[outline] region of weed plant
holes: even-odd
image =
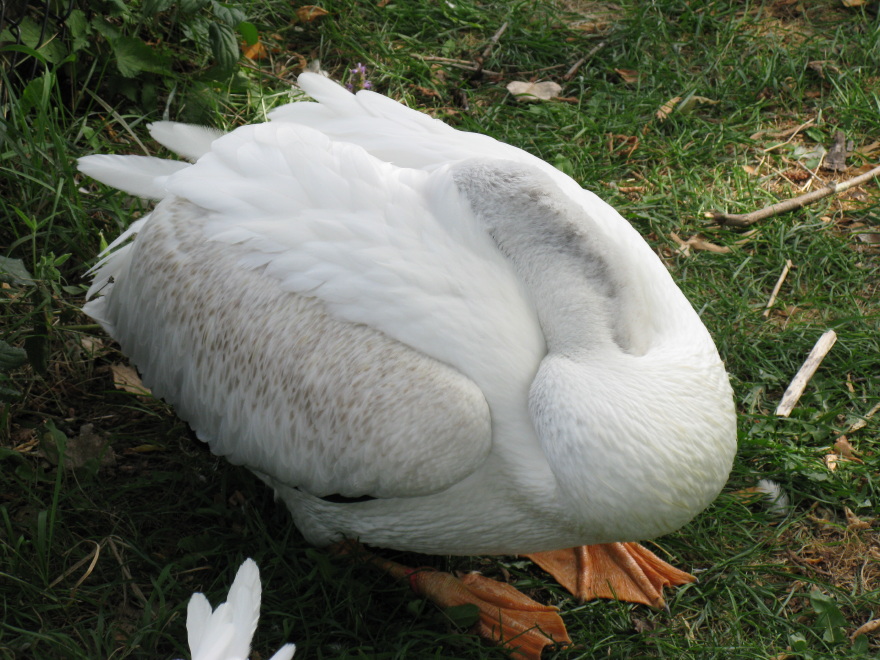
[[[861,624],[880,617],[880,460],[877,418],[869,415],[880,399],[877,292],[880,207],[876,181],[741,232],[716,226],[704,217],[709,210],[746,212],[876,164],[880,153],[880,29],[875,3],[709,2],[526,2],[326,0],[321,17],[280,0],[243,3],[90,0],[65,17],[58,7],[45,44],[33,34],[34,12],[25,16],[23,37],[4,31],[0,53],[6,62],[0,128],[0,541],[0,658],[186,658],[185,602],[196,589],[218,602],[245,556],[257,559],[264,581],[263,615],[254,645],[258,654],[295,640],[298,658],[504,658],[507,652],[484,644],[426,603],[367,567],[336,561],[303,542],[285,511],[253,476],[210,455],[162,401],[116,388],[110,366],[126,362],[114,344],[79,311],[95,254],[149,206],[79,177],[73,159],[89,153],[164,153],[147,136],[145,123],[163,118],[205,122],[224,128],[263,119],[268,110],[291,99],[290,83],[309,63],[355,85],[363,64],[373,88],[462,129],[486,133],[543,157],[616,206],[655,248],[712,332],[729,369],[740,413],[740,449],[729,485],[713,506],[688,526],[652,546],[701,580],[671,593],[667,612],[608,601],[579,604],[528,562],[515,558],[394,557],[417,564],[503,575],[535,598],[558,605],[575,645],[547,653],[556,658],[820,659],[869,657],[880,649],[877,633],[849,638]],[[775,405],[817,338],[831,328],[839,338],[789,418],[775,416]],[[541,103],[518,103],[504,88],[512,80],[552,79],[563,85],[563,98]],[[825,172],[818,163],[838,129],[852,142],[847,172]],[[791,501],[779,514],[743,492],[761,479],[774,480]],[[794,265],[767,315],[764,307],[787,259]]]

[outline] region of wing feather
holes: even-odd
[[[85,308],[118,340],[156,394],[165,397],[215,451],[276,481],[318,495],[401,497],[435,493],[463,479],[483,462],[492,445],[491,415],[481,388],[504,389],[507,382],[527,382],[546,350],[534,309],[512,270],[456,188],[448,168],[438,163],[419,169],[397,166],[359,145],[288,120],[243,127],[214,140],[194,165],[187,165],[156,183],[164,197],[133,241],[105,258],[95,277],[102,295]],[[337,98],[295,114],[323,122],[330,116],[352,122],[370,112],[393,114],[396,107],[367,96],[367,104],[330,83]],[[447,132],[444,126],[404,108],[411,130]],[[423,142],[418,160],[426,160],[437,136]]]

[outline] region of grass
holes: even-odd
[[[863,164],[877,163],[880,134],[880,24],[875,13],[834,2],[591,2],[422,3],[326,2],[324,19],[292,24],[289,3],[266,0],[247,9],[272,58],[240,66],[231,79],[211,81],[201,55],[187,65],[183,46],[176,51],[177,70],[142,76],[153,95],[136,95],[86,48],[75,63],[40,62],[33,77],[6,85],[0,139],[0,247],[28,271],[2,275],[0,339],[26,352],[30,362],[0,371],[0,550],[0,658],[184,658],[185,602],[193,590],[205,590],[215,604],[224,594],[240,561],[252,555],[261,567],[266,592],[255,648],[263,658],[285,641],[296,641],[298,658],[504,658],[505,651],[489,647],[449,623],[440,612],[369,569],[334,561],[305,544],[283,511],[254,477],[211,456],[164,403],[115,389],[108,365],[124,361],[117,348],[78,311],[94,254],[148,205],[84,182],[75,173],[73,158],[92,152],[138,153],[146,122],[164,115],[228,126],[258,119],[289,97],[287,83],[305,60],[317,60],[337,78],[362,61],[376,89],[463,129],[484,132],[534,153],[563,169],[616,206],[658,251],[712,332],[731,373],[740,413],[740,452],[729,485],[709,510],[656,547],[699,575],[700,582],[670,594],[668,612],[610,602],[576,603],[529,564],[514,558],[402,558],[406,562],[509,576],[536,598],[559,605],[575,646],[549,653],[554,658],[856,658],[878,652],[880,639],[866,635],[854,644],[846,635],[880,614],[880,535],[874,522],[880,501],[878,422],[850,431],[880,400],[880,347],[876,234],[880,215],[876,183],[766,222],[745,233],[706,224],[706,210],[749,211],[798,192],[811,178],[796,159],[843,130],[855,146],[846,174],[817,173],[823,179],[852,176]],[[820,334],[830,327],[840,336],[790,419],[772,414],[783,391]],[[510,98],[503,85],[540,76],[563,83],[565,100],[525,105]],[[783,519],[736,494],[762,478],[776,480],[792,501]],[[161,31],[168,44],[184,37],[172,14],[161,14],[155,24],[131,22],[146,36]],[[452,65],[474,60],[504,21],[509,28],[485,57],[486,76]],[[690,95],[707,98],[661,121],[655,114],[667,100]],[[768,318],[761,314],[786,258],[795,264]],[[729,251],[682,250],[679,243],[698,234]],[[857,453],[846,461],[838,438],[844,434]],[[586,54],[591,54],[568,82],[564,73]],[[102,450],[89,450],[89,423]]]

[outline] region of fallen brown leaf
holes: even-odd
[[[670,99],[662,105],[655,115],[658,120],[663,121],[672,113],[675,107],[682,99],[683,97],[677,96]]]
[[[880,141],[875,141],[867,145],[857,148],[855,152],[856,153],[864,157],[870,157],[880,149]]]
[[[506,86],[507,90],[519,101],[527,102],[532,101],[549,100],[555,97],[558,97],[562,90],[560,85],[552,81],[536,82],[513,81]]]
[[[624,156],[628,157],[638,148],[640,141],[637,136],[633,136],[621,134],[608,134],[608,145],[610,154],[617,152]]]
[[[839,459],[839,455],[832,453],[825,455],[823,459],[828,469],[833,472],[836,470]]]
[[[150,390],[144,386],[136,370],[129,365],[119,364],[114,364],[110,366],[113,377],[114,387],[127,392],[147,396],[151,394]]]
[[[628,84],[632,84],[638,82],[640,75],[639,71],[628,69],[619,69],[615,68],[614,70],[621,78],[624,82]]]
[[[840,436],[833,445],[834,450],[840,455],[849,460],[858,460],[856,457],[856,452],[851,444],[845,436]]]
[[[311,22],[329,14],[328,11],[320,7],[312,5],[306,5],[296,9],[296,14],[298,19],[303,22]]]
[[[848,507],[844,507],[845,514],[847,522],[847,530],[862,530],[871,528],[871,523],[863,520],[856,516]]]
[[[268,50],[262,42],[258,41],[251,45],[242,45],[242,53],[247,59],[254,60],[259,60],[268,58],[269,54]]]

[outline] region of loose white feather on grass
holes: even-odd
[[[250,652],[250,645],[258,621],[261,597],[261,587],[258,567],[252,559],[247,559],[239,569],[230,589],[227,601],[213,609],[203,593],[193,593],[187,608],[187,633],[192,660],[246,660]],[[291,660],[295,651],[295,644],[286,644],[274,654],[270,660]]]

